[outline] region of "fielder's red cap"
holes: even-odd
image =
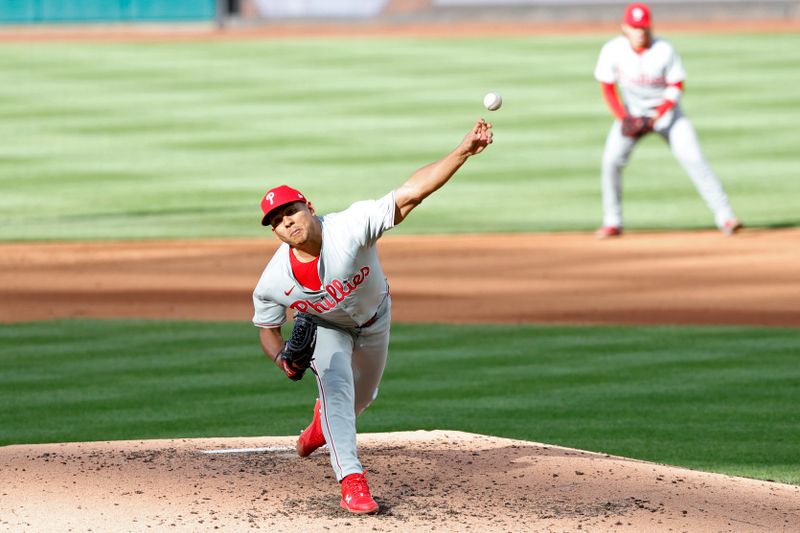
[[[304,195],[297,190],[286,185],[282,185],[271,189],[266,193],[261,202],[261,207],[263,214],[261,225],[266,226],[271,225],[269,221],[269,216],[272,211],[287,204],[299,201],[308,204],[307,200]]]
[[[625,9],[623,17],[623,23],[635,28],[651,28],[651,14],[650,9],[645,3],[631,3]]]

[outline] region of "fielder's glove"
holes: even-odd
[[[303,377],[305,370],[310,367],[316,343],[317,326],[307,315],[299,313],[295,317],[294,325],[289,339],[284,344],[283,348],[276,357],[288,378],[294,381],[299,381]]]
[[[624,117],[622,121],[622,134],[628,137],[635,138],[641,137],[653,130],[653,119],[649,117],[640,117],[627,115],[629,116]]]

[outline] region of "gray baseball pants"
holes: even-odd
[[[669,145],[674,156],[691,179],[700,195],[713,214],[716,226],[720,228],[729,220],[735,217],[725,192],[718,178],[702,153],[696,131],[690,121],[677,106],[673,111],[655,123],[654,132],[661,136]],[[623,136],[621,128],[621,121],[617,120],[613,123],[606,140],[601,167],[601,181],[603,212],[603,226],[623,227],[622,202],[622,171],[627,164],[634,148],[640,139]]]

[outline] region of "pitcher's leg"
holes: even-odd
[[[316,373],[321,405],[321,424],[323,433],[330,452],[330,461],[338,481],[350,474],[364,472],[358,457],[356,448],[355,395],[352,367],[353,336],[342,330],[319,326],[317,332],[317,343],[312,367]]]
[[[699,142],[696,132],[690,120],[685,116],[680,115],[675,121],[668,134],[668,141],[672,151],[682,167],[690,177],[700,195],[714,215],[715,223],[719,229],[723,229],[726,222],[733,220],[735,216],[733,212],[721,183],[703,154]]]
[[[387,310],[382,318],[372,326],[360,334],[356,342],[353,354],[353,372],[355,391],[355,410],[357,417],[377,398],[378,390],[387,361],[390,332],[390,310]]]
[[[612,227],[621,228],[623,224],[622,207],[622,170],[627,164],[631,153],[637,141],[623,135],[621,129],[621,121],[617,120],[612,125],[607,137],[602,157],[601,170],[601,184],[603,215],[603,227]]]

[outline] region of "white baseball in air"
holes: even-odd
[[[483,103],[486,108],[491,111],[497,110],[501,107],[502,103],[502,97],[498,93],[494,92],[489,92],[484,96]]]

